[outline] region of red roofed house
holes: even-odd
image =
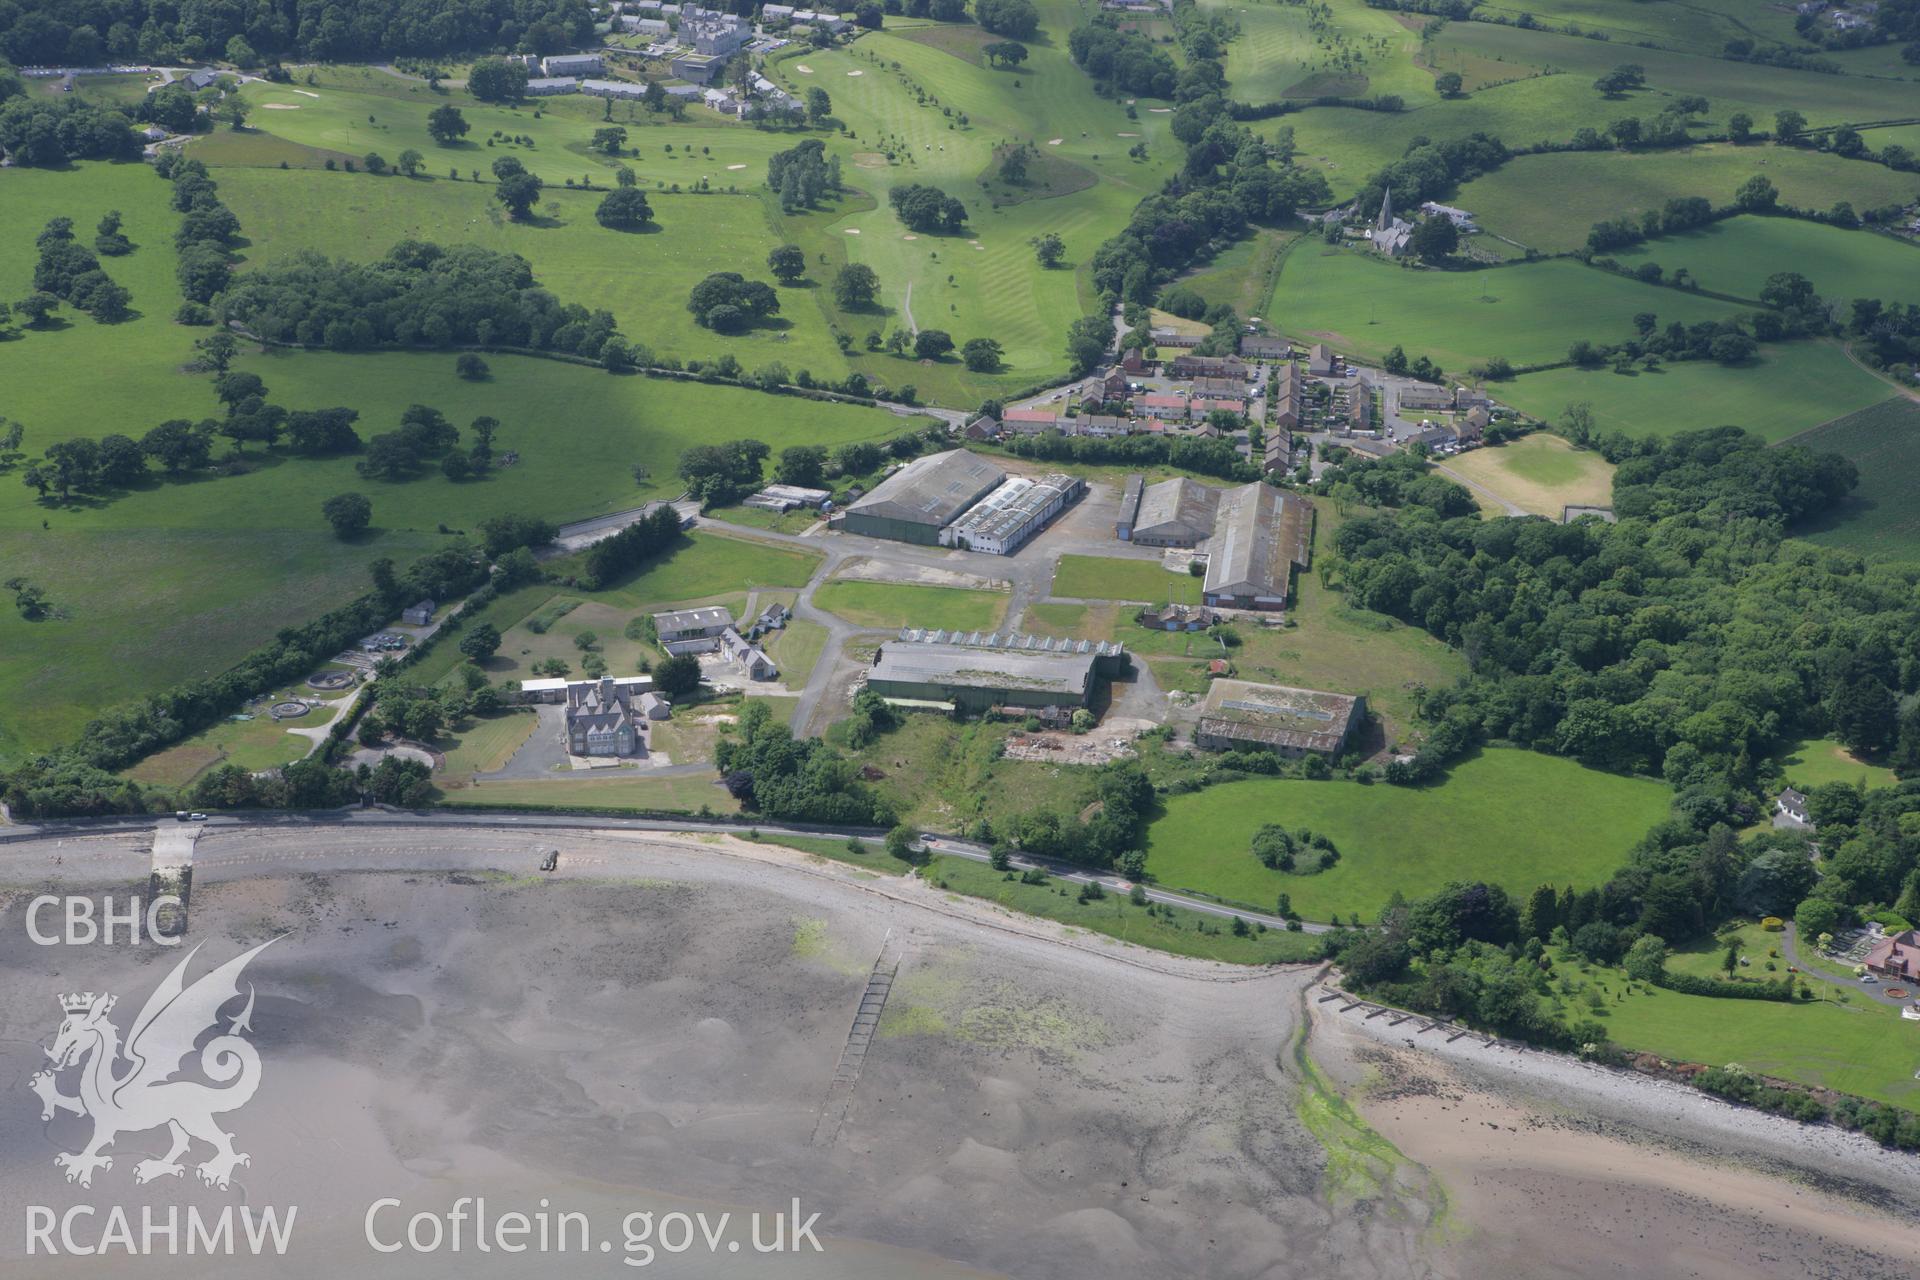
[[[1001,423],[1006,429],[1022,434],[1035,434],[1040,431],[1055,428],[1058,424],[1057,415],[1051,411],[1027,408],[1029,409],[1006,409],[1001,416]]]
[[[1864,962],[1868,970],[1884,978],[1911,983],[1920,983],[1920,930],[1909,930],[1885,937],[1869,951]]]
[[[1184,397],[1162,393],[1153,393],[1136,398],[1136,408],[1146,416],[1180,420],[1184,420],[1188,415],[1188,402]]]

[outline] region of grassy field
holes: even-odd
[[[1596,453],[1575,449],[1563,438],[1540,431],[1507,444],[1468,451],[1447,461],[1444,466],[1533,513],[1558,519],[1566,505],[1611,505],[1611,484],[1614,467]]]
[[[800,620],[792,620],[767,643],[767,653],[779,665],[781,682],[794,690],[804,686],[823,653],[829,636],[827,629],[817,624]]]
[[[1196,605],[1200,603],[1202,581],[1190,574],[1169,572],[1156,561],[1068,554],[1061,556],[1056,566],[1051,592],[1053,596],[1077,599],[1124,600],[1153,604],[1174,603]]]
[[[1266,964],[1310,961],[1319,957],[1318,940],[1310,935],[1276,930],[1258,931],[1237,938],[1220,919],[1179,907],[1152,914],[1116,893],[1091,901],[1080,901],[1077,886],[1051,882],[1033,886],[972,860],[942,857],[934,859],[925,873],[930,883],[955,893],[982,898],[1027,915],[1039,916],[1107,937],[1176,954],[1240,964]]]
[[[452,807],[533,806],[595,810],[632,808],[687,813],[706,811],[721,814],[738,812],[738,805],[714,775],[700,774],[647,777],[624,770],[626,776],[522,781],[497,781],[480,783],[446,792],[441,803]]]
[[[1429,45],[1434,70],[1459,70],[1480,85],[1498,78],[1502,69],[1512,78],[1446,101],[1407,95],[1408,111],[1387,113],[1318,106],[1262,124],[1263,133],[1293,128],[1303,159],[1325,170],[1337,196],[1351,194],[1373,171],[1401,155],[1414,137],[1451,138],[1482,130],[1513,145],[1569,140],[1579,127],[1601,127],[1620,116],[1652,117],[1678,95],[1700,94],[1712,103],[1701,129],[1724,129],[1727,116],[1741,110],[1766,123],[1780,107],[1796,107],[1813,126],[1920,116],[1920,83],[1787,70],[1655,48],[1631,48],[1557,33],[1475,22],[1451,22]],[[1626,60],[1644,67],[1648,87],[1609,102],[1591,86],[1595,77]]]
[[[1729,424],[1741,426],[1770,441],[1780,441],[1829,420],[1886,400],[1894,391],[1887,383],[1852,364],[1838,346],[1825,342],[1800,341],[1763,346],[1754,364],[1731,370],[1705,361],[1668,364],[1655,371],[1617,374],[1609,370],[1557,369],[1528,374],[1499,385],[1494,393],[1501,401],[1538,418],[1555,419],[1575,401],[1590,404],[1597,426],[1640,434],[1670,435],[1687,430]]]
[[[491,716],[470,718],[459,727],[444,732],[430,744],[445,755],[447,765],[434,781],[443,789],[470,786],[474,774],[495,771],[503,767],[515,752],[531,738],[539,722],[530,708],[512,708]]]
[[[1633,315],[1653,311],[1662,323],[1730,319],[1744,310],[1735,305],[1676,290],[1659,288],[1561,259],[1480,270],[1443,271],[1406,268],[1364,251],[1302,245],[1287,256],[1269,315],[1278,315],[1287,333],[1302,342],[1326,341],[1341,350],[1375,360],[1398,344],[1411,356],[1425,354],[1449,371],[1463,371],[1474,362],[1501,355],[1516,364],[1561,361],[1576,340],[1612,343],[1634,335]]]
[[[651,563],[644,571],[597,594],[596,598],[620,605],[643,607],[703,599],[716,593],[767,588],[797,588],[805,585],[821,561],[818,553],[697,531],[693,532],[686,543],[667,556]]]
[[[1251,236],[1238,241],[1218,254],[1203,268],[1181,279],[1179,284],[1195,291],[1210,305],[1227,304],[1243,317],[1263,316],[1286,253],[1301,239],[1299,232],[1260,228]]]
[[[1857,463],[1860,484],[1832,517],[1795,532],[1821,545],[1839,547],[1877,558],[1910,558],[1920,554],[1920,460],[1920,403],[1898,396],[1794,438],[1793,442],[1820,451],[1838,452]]]
[[[1225,11],[1240,25],[1241,36],[1227,45],[1226,73],[1237,100],[1255,102],[1324,95],[1353,96],[1394,93],[1415,101],[1438,101],[1431,74],[1415,65],[1413,56],[1419,45],[1418,32],[1396,21],[1390,11],[1370,9],[1355,0],[1333,0],[1324,6],[1324,20],[1316,32],[1313,25],[1315,16],[1306,6],[1230,3],[1225,0],[1208,0],[1203,7]]]
[[[873,786],[892,806],[902,821],[933,830],[960,831],[982,816],[1002,817],[1045,809],[1077,812],[1093,798],[1093,771],[1002,759],[999,752],[1008,734],[1020,731],[1017,724],[976,720],[958,724],[938,714],[913,713],[900,725],[854,756],[856,764],[879,770]]]
[[[814,604],[858,626],[891,629],[907,627],[969,631],[997,628],[1009,601],[1005,594],[960,588],[833,579],[814,592]]]
[[[295,720],[277,722],[263,713],[247,720],[224,720],[144,760],[124,772],[136,781],[167,787],[182,787],[211,768],[229,763],[250,770],[266,770],[303,758],[313,750],[313,740],[290,732],[294,727],[309,728],[325,723],[331,712],[322,709]]]
[[[1791,270],[1807,277],[1821,297],[1842,305],[1859,296],[1893,300],[1905,287],[1904,282],[1920,278],[1920,249],[1892,237],[1866,231],[1852,231],[1794,219],[1742,217],[1716,223],[1704,228],[1648,242],[1612,256],[1630,267],[1653,261],[1669,271],[1685,266],[1706,290],[1757,299],[1769,275]]]
[[[1446,881],[1486,879],[1522,896],[1540,883],[1599,885],[1622,863],[1628,847],[1668,810],[1669,792],[1656,781],[1598,773],[1561,758],[1512,749],[1488,749],[1454,767],[1445,782],[1419,790],[1349,782],[1266,779],[1233,782],[1170,798],[1149,831],[1149,871],[1158,882],[1266,910],[1283,891],[1305,917],[1319,921],[1356,912],[1371,921],[1396,890],[1411,898],[1431,892]],[[1342,854],[1334,868],[1315,874],[1288,874],[1264,868],[1248,849],[1255,830],[1266,822],[1327,834]]]
[[[1755,174],[1765,175],[1779,190],[1783,204],[1825,210],[1843,198],[1860,210],[1913,199],[1920,190],[1920,175],[1896,172],[1881,165],[1799,148],[1721,143],[1647,152],[1567,152],[1516,157],[1491,173],[1464,184],[1448,202],[1473,211],[1482,227],[1545,252],[1565,252],[1583,246],[1593,223],[1662,206],[1673,197],[1701,195],[1718,205],[1730,204],[1739,186]],[[1667,265],[1693,265],[1670,257],[1658,259]]]
[[[1920,1083],[1913,1076],[1920,1063],[1920,1024],[1903,1020],[1895,1009],[1862,998],[1843,1004],[1829,998],[1791,1004],[1688,995],[1629,982],[1621,970],[1590,966],[1563,955],[1555,970],[1557,980],[1572,988],[1557,1000],[1568,1019],[1601,1018],[1611,1039],[1626,1048],[1715,1065],[1738,1063],[1748,1069],[1909,1107],[1920,1104]],[[1827,997],[1833,989],[1815,982],[1815,993]],[[1687,967],[1684,956],[1673,967]]]
[[[1806,739],[1783,752],[1777,759],[1789,782],[1803,791],[1816,786],[1834,782],[1873,787],[1891,785],[1897,780],[1892,770],[1859,758],[1837,741],[1830,739]]]

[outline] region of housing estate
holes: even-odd
[[[1366,718],[1364,697],[1220,678],[1210,686],[1195,733],[1196,744],[1210,750],[1263,749],[1293,758],[1311,754],[1334,757],[1344,750]]]
[[[1203,377],[1231,379],[1243,385],[1247,376],[1247,365],[1237,356],[1231,355],[1222,357],[1202,356],[1184,352],[1173,360],[1169,368],[1169,376],[1178,379]]]
[[[1125,647],[1117,642],[1044,638],[1012,634],[907,630],[881,645],[867,676],[867,688],[887,699],[966,712],[980,712],[995,707],[1042,708],[1081,708],[1090,704],[1097,678],[1111,678],[1126,669]]]

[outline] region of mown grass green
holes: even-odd
[[[1149,828],[1149,873],[1165,887],[1195,890],[1264,910],[1286,891],[1294,908],[1315,921],[1352,913],[1373,920],[1394,891],[1416,898],[1451,880],[1488,880],[1522,895],[1540,883],[1597,885],[1621,864],[1629,847],[1668,810],[1669,792],[1658,782],[1590,771],[1569,760],[1513,749],[1487,749],[1453,767],[1444,783],[1417,789],[1334,781],[1262,779],[1229,783],[1166,799],[1165,812]],[[1264,822],[1325,833],[1342,855],[1333,868],[1314,874],[1290,874],[1266,869],[1250,851],[1251,837]]]

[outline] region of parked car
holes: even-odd
[[[192,812],[189,816],[189,820],[198,822],[208,820],[208,814],[201,812]]]

